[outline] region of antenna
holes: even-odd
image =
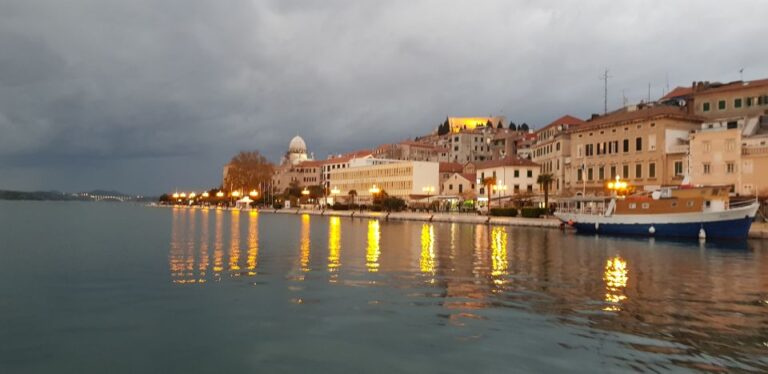
[[[651,84],[649,81],[648,86],[647,102],[650,103],[651,101]]]
[[[625,94],[625,90],[623,88],[622,91],[622,98],[623,106],[626,107],[628,103],[628,99]]]
[[[606,67],[604,71],[604,72],[600,77],[604,82],[604,114],[607,114],[607,108],[608,88],[608,78],[610,78],[609,73],[608,75],[609,71]]]
[[[740,68],[739,72],[740,74],[740,80],[743,81],[743,74],[744,68],[742,68],[744,67]]]

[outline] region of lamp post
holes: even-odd
[[[231,192],[231,197],[233,198],[233,202],[237,200],[237,199],[240,195],[240,191],[239,191],[236,190]]]
[[[502,191],[506,191],[507,190],[507,186],[502,184],[497,184],[492,186],[493,190],[497,192],[497,194],[499,202],[499,206],[501,206],[501,202],[500,200],[502,193]],[[489,203],[489,209],[490,207],[490,201]]]
[[[422,188],[422,191],[427,193],[428,197],[428,210],[431,210],[431,204],[430,197],[431,199],[431,194],[435,192],[435,187],[433,186],[426,186]]]

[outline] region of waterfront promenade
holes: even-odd
[[[495,217],[464,213],[435,213],[413,212],[380,212],[349,210],[344,211],[340,210],[298,209],[278,209],[258,208],[259,213],[278,214],[306,214],[320,216],[333,216],[355,218],[370,218],[397,221],[413,221],[474,224],[486,224],[510,226],[550,228],[560,228],[560,222],[555,218]],[[749,239],[768,239],[768,222],[753,222],[749,234]],[[228,211],[232,208],[223,208]]]

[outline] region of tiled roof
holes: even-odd
[[[516,157],[503,158],[504,159],[479,162],[476,167],[477,170],[491,168],[495,167],[510,166],[539,166],[539,165],[530,160],[524,158]]]
[[[367,149],[363,150],[359,150],[351,152],[346,153],[339,156],[329,158],[323,161],[325,163],[341,163],[346,162],[352,159],[359,158],[363,158],[371,155],[374,153],[370,150]]]
[[[307,160],[299,163],[295,166],[300,168],[303,167],[317,167],[322,166],[325,162],[321,160]]]
[[[460,173],[463,171],[463,167],[464,166],[459,163],[451,162],[440,162],[439,165],[439,172],[441,173],[452,172],[456,173]]]
[[[760,79],[762,80],[744,81],[746,82],[741,81],[731,82],[713,87],[711,86],[700,89],[694,89],[694,96],[700,94],[707,94],[724,92],[757,87],[761,87],[768,86],[768,79]]]
[[[565,115],[536,131],[540,132],[551,127],[560,125],[565,124],[572,126],[580,125],[585,123],[584,121],[576,117],[569,115]]]
[[[691,95],[693,93],[693,89],[690,87],[677,87],[671,91],[658,100],[660,101],[664,101],[675,98],[679,97],[683,97]]]
[[[642,108],[630,111],[625,109],[608,114],[589,121],[584,124],[573,129],[572,132],[580,132],[608,125],[615,125],[640,120],[648,120],[656,118],[675,118],[695,122],[704,121],[700,117],[692,115],[687,112],[686,108],[682,107],[666,105],[655,106]]]

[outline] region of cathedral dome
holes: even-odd
[[[307,151],[307,147],[305,142],[301,137],[297,135],[290,141],[288,151],[290,153],[306,153]]]

